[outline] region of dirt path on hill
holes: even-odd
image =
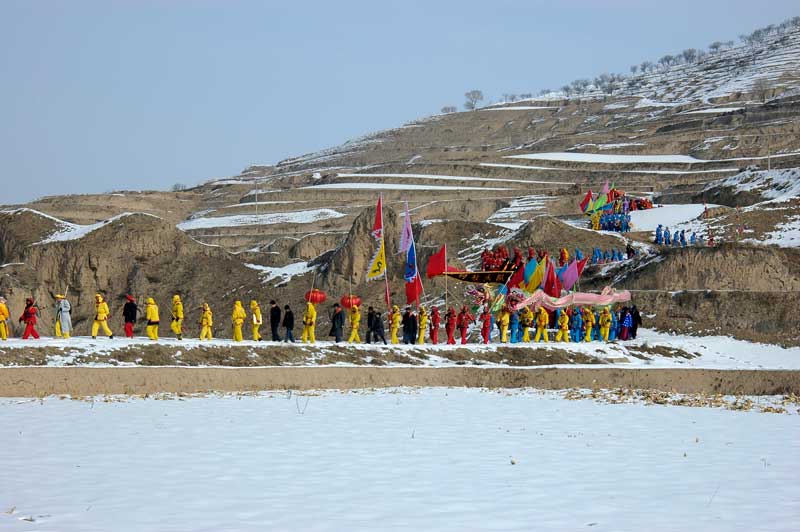
[[[112,394],[193,393],[215,391],[346,389],[421,386],[564,389],[570,388],[603,389],[621,388],[672,391],[680,393],[715,393],[735,395],[757,395],[800,394],[800,371],[778,370],[643,369],[599,368],[543,368],[539,369],[454,367],[438,368],[312,367],[232,368],[118,367],[95,368],[87,367],[7,367],[0,369],[0,397],[35,397],[59,394],[78,396]]]

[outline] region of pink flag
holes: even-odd
[[[402,229],[398,253],[406,253],[412,244],[413,240],[413,235],[410,216],[408,208],[408,204],[406,201],[405,206],[404,224]]]
[[[603,187],[601,194],[608,194],[610,190],[609,187],[609,183],[607,179]]]
[[[562,277],[563,289],[570,290],[577,281],[579,276],[577,261],[573,260],[569,265],[564,273],[563,273]]]

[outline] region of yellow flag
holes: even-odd
[[[367,273],[366,280],[370,281],[379,279],[383,277],[386,271],[386,265],[384,245],[383,239],[380,239],[378,249],[372,260]]]
[[[526,286],[526,291],[533,292],[540,287],[542,281],[544,277],[546,269],[546,260],[541,260],[538,265]]]

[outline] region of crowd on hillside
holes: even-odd
[[[513,271],[533,260],[540,261],[549,255],[545,249],[536,250],[529,246],[525,259],[520,248],[514,247],[511,254],[506,246],[500,245],[491,250],[487,248],[481,253],[481,267],[483,271]],[[617,249],[609,249],[603,250],[597,247],[593,248],[590,263],[595,265],[621,261],[629,259],[636,255],[636,250],[632,245],[627,244],[625,250]],[[561,248],[556,262],[560,268],[569,263],[571,257],[579,261],[584,259],[584,253],[576,247],[572,256],[566,248]]]
[[[709,237],[707,243],[704,235],[692,231],[687,240],[686,230],[675,231],[671,233],[669,227],[664,227],[660,223],[656,229],[654,242],[659,245],[674,247],[701,246],[715,246],[713,231],[709,228]]]
[[[589,227],[594,230],[599,230],[625,233],[630,231],[631,221],[630,211],[653,209],[653,202],[648,198],[638,198],[630,197],[621,191],[613,188],[606,193],[598,195],[597,199],[593,200],[590,192],[581,204],[581,209],[589,218]]]
[[[503,343],[531,342],[530,331],[535,330],[534,342],[549,342],[549,329],[556,329],[555,341],[571,342],[611,341],[635,338],[642,317],[635,306],[613,310],[608,306],[596,309],[576,307],[549,312],[541,306],[535,311],[527,307],[515,311],[505,307],[497,312],[490,312],[487,304],[477,318],[465,305],[458,313],[452,306],[442,316],[438,307],[407,307],[402,313],[396,304],[388,314],[389,340],[392,344],[439,344],[439,332],[444,329],[444,343],[456,344],[456,334],[460,333],[460,344],[466,344],[471,331],[478,328],[482,343],[489,343],[493,337]],[[153,341],[159,340],[161,311],[152,297],[146,299],[143,314],[135,299],[129,294],[121,311],[125,337],[132,338],[142,313],[146,336]],[[334,303],[330,316],[331,328],[329,334],[337,343],[344,341],[345,327],[349,324],[348,343],[361,343],[361,310],[358,304],[345,309],[338,303]],[[243,341],[243,326],[249,322],[252,341],[263,341],[260,330],[265,318],[257,301],[251,300],[249,316],[240,300],[235,302],[231,314],[232,341]],[[272,342],[294,342],[294,315],[288,304],[282,308],[274,301],[270,301],[269,320]],[[60,293],[56,298],[54,332],[57,337],[68,339],[74,335],[70,301]],[[91,327],[92,339],[100,333],[110,338],[114,336],[109,324],[111,313],[108,304],[98,293],[95,297],[95,312]],[[387,342],[382,311],[371,306],[367,310],[365,343]],[[22,339],[41,338],[36,327],[39,310],[33,299],[29,298],[18,322],[26,324]],[[170,311],[170,329],[178,340],[183,339],[186,316],[180,296],[175,294],[172,299]],[[307,302],[302,318],[302,342],[312,343],[316,341],[317,310],[315,304]],[[208,302],[198,309],[199,340],[212,340],[214,319]],[[10,331],[8,302],[0,296],[0,339],[7,340]]]

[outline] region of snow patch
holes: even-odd
[[[582,153],[559,152],[552,152],[550,153],[540,153],[506,156],[508,158],[549,161],[572,162],[583,162],[605,164],[623,164],[642,163],[665,164],[694,164],[708,162],[686,155],[621,155]]]
[[[263,282],[268,283],[275,280],[279,280],[274,286],[279,287],[285,285],[294,277],[313,271],[314,267],[310,266],[308,262],[295,262],[282,267],[271,267],[254,264],[244,263],[246,267],[259,271],[263,276]]]
[[[67,241],[76,240],[82,238],[95,231],[118,220],[137,215],[148,216],[160,220],[160,217],[147,213],[140,212],[134,213],[126,212],[96,223],[87,225],[82,225],[58,221],[65,226],[37,244],[46,244],[54,242]]]
[[[668,227],[672,230],[679,224],[693,220],[697,218],[703,214],[705,207],[703,204],[686,204],[682,205],[665,205],[646,210],[630,211],[632,231],[655,231],[660,223],[664,227]],[[715,207],[715,205],[709,205],[708,208]]]
[[[192,219],[177,224],[178,229],[185,231],[200,229],[223,227],[250,226],[280,224],[302,224],[311,223],[323,220],[340,218],[346,216],[345,214],[331,209],[315,209],[310,210],[252,215],[238,215]]]
[[[418,185],[397,183],[332,183],[330,184],[316,185],[304,187],[301,189],[330,189],[353,190],[365,189],[374,190],[422,190],[445,191],[472,190],[483,191],[500,191],[513,190],[508,188],[473,187],[457,186]]]

